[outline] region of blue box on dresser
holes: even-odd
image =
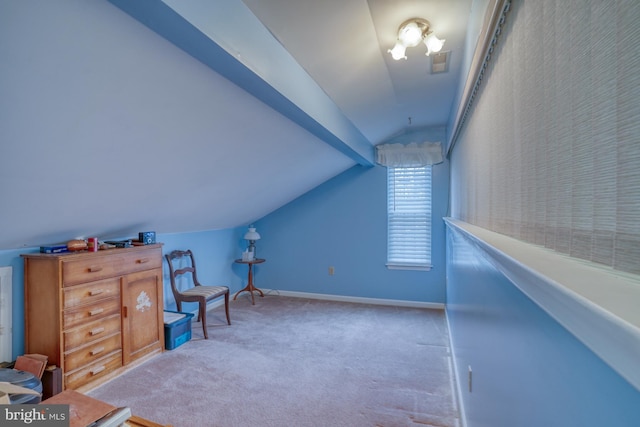
[[[165,349],[172,350],[187,342],[191,339],[191,320],[195,314],[189,313],[165,310],[164,315],[165,343]]]

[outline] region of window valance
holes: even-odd
[[[408,144],[397,143],[383,144],[376,146],[376,162],[381,165],[388,167],[420,167],[437,164],[443,162],[442,147],[440,142],[426,142],[418,143],[413,142]]]

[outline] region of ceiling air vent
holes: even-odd
[[[433,53],[430,55],[431,61],[431,74],[443,73],[448,71],[449,65],[449,59],[450,51],[443,52]]]

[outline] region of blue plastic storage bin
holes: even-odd
[[[172,350],[187,342],[191,339],[191,320],[195,315],[191,313],[180,312],[165,310],[164,314],[165,349]]]

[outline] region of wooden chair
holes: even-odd
[[[226,316],[228,324],[231,325],[229,314],[229,288],[226,286],[204,286],[200,284],[197,278],[195,259],[191,250],[182,251],[180,250],[175,250],[165,256],[168,262],[172,290],[176,302],[177,310],[181,312],[182,302],[198,302],[199,308],[198,321],[202,320],[202,323],[205,339],[208,339],[206,316],[207,302],[224,295]],[[194,286],[184,290],[178,289],[176,282],[177,277],[190,273]]]

